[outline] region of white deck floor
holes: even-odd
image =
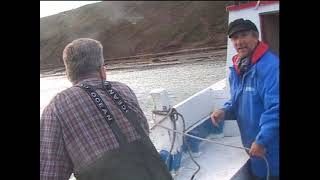
[[[200,164],[201,168],[194,178],[196,180],[229,180],[242,166],[248,159],[249,157],[245,151],[240,149],[233,148],[207,142],[203,142],[200,145],[200,155],[194,159]],[[179,170],[174,179],[177,180],[189,180],[197,168],[197,166],[192,162],[190,158],[187,154],[183,154],[180,171]],[[234,137],[225,137],[213,140],[232,145],[242,146],[240,136]]]

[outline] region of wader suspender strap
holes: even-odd
[[[123,113],[128,120],[135,128],[138,133],[141,137],[141,140],[147,144],[148,146],[157,151],[150,139],[149,140],[148,136],[139,123],[137,113],[130,109],[127,104],[123,101],[122,97],[112,88],[110,83],[107,81],[103,81],[103,86],[108,96],[112,97],[111,98],[118,107]],[[111,113],[107,108],[107,107],[100,97],[90,85],[83,84],[79,84],[81,85],[77,87],[80,87],[86,91],[90,96],[104,116],[107,122],[116,136],[117,139],[120,144],[124,142],[127,142],[125,137],[118,126],[114,123],[114,119]]]
[[[101,98],[90,85],[80,84],[80,86],[76,86],[83,89],[87,92],[98,108],[104,117],[106,121],[111,128],[116,138],[120,145],[127,143],[127,141],[125,137],[118,126],[114,121],[114,118],[110,111],[104,102]]]
[[[148,134],[144,131],[142,127],[138,121],[139,118],[136,112],[129,108],[129,107],[122,98],[112,87],[109,81],[104,81],[103,84],[104,87],[107,92],[107,94],[111,97],[114,102],[123,113],[131,124],[133,125],[138,133],[141,137],[141,140],[145,143],[151,148],[157,152],[157,151],[150,139],[148,138]]]

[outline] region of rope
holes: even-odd
[[[175,116],[177,112],[176,111],[175,109],[171,109],[170,108],[171,112],[169,115],[170,119],[173,124],[173,130],[176,130],[176,121],[178,120],[178,116]],[[171,143],[170,152],[169,150],[169,155],[171,155],[172,153],[172,152],[174,145],[176,137],[176,133],[174,131],[173,138]],[[167,161],[169,158],[169,157],[168,155],[166,161],[167,163]],[[170,136],[169,132],[168,130],[168,133]]]
[[[192,156],[191,151],[190,145],[188,144],[185,138],[185,136],[183,136],[183,143],[186,144],[186,145],[188,149],[188,151],[187,151],[192,161],[196,164],[198,168],[193,174],[190,179],[193,180],[196,174],[200,171],[201,167],[200,166],[195,160]],[[186,132],[185,121],[183,116],[179,113],[176,113],[181,117],[183,124],[183,133],[185,133]]]
[[[265,156],[263,156],[263,158],[266,164],[267,168],[267,173],[266,180],[269,180],[270,176],[270,173],[269,164]]]
[[[178,120],[178,116],[180,116],[183,122],[183,132],[185,132],[185,123],[184,118],[181,114],[177,112],[175,108],[170,108],[170,110],[168,111],[152,111],[154,115],[155,114],[166,116],[163,118],[150,128],[151,130],[155,127],[157,126],[161,126],[160,123],[164,121],[166,118],[170,117],[170,119],[173,124],[173,129],[169,128],[168,131],[169,129],[168,134],[171,129],[173,133],[174,131],[173,138],[173,139],[171,143],[171,146],[169,154],[171,154],[173,149],[174,144],[176,137],[176,133],[180,131],[177,131],[176,128],[176,121]],[[198,168],[193,174],[190,179],[191,180],[193,180],[195,176],[200,170],[200,166],[195,160],[192,156],[191,151],[191,149],[189,145],[185,140],[185,136],[183,136],[183,143],[186,144],[187,148],[188,155],[190,156],[191,160],[195,163]],[[168,159],[170,157],[168,156],[165,161],[166,163]]]
[[[190,137],[196,139],[209,142],[212,143],[221,145],[235,148],[247,150],[251,150],[248,148],[246,148],[244,147],[231,145],[219,142],[208,139],[202,138],[192,135],[185,133],[175,130],[172,129],[159,124],[157,126],[161,127],[170,131],[175,132],[182,135]]]
[[[183,116],[179,113],[173,108],[169,108],[171,109],[168,111],[153,111],[154,114],[156,114],[164,116],[166,117],[163,118],[155,124],[150,128],[152,130],[157,126],[161,127],[168,130],[169,131],[183,135],[183,140],[185,144],[185,136],[187,136],[196,139],[208,142],[225,146],[235,148],[249,151],[251,149],[245,147],[232,145],[219,142],[211,140],[212,139],[207,139],[199,137],[185,133],[185,122]],[[164,126],[160,124],[162,122],[172,114],[172,113],[175,114],[179,115],[183,121],[183,132],[177,131],[176,128],[174,129]],[[195,161],[191,155],[190,150],[190,148],[188,144],[186,144],[187,146],[189,155],[193,161],[198,167],[197,171],[192,175],[191,180],[193,179],[195,175],[200,169],[200,165]],[[266,180],[269,180],[270,176],[270,173],[269,164],[265,156],[261,157],[263,158],[266,164],[267,172]],[[167,114],[164,113],[167,112]]]
[[[172,112],[174,108],[170,108],[170,110],[168,111],[157,111],[155,110],[151,112],[154,114],[165,116],[165,117],[160,120],[151,127],[150,130],[152,130],[158,125],[164,121],[165,119],[169,117]]]

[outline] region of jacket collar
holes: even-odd
[[[269,48],[267,44],[263,42],[259,41],[257,46],[254,51],[251,57],[251,63],[252,65],[258,62],[261,58],[266,52]],[[240,71],[237,65],[239,60],[240,60],[238,53],[237,55],[233,56],[232,60],[233,64],[234,67],[238,75],[240,74]]]

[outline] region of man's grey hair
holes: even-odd
[[[101,67],[102,67],[104,63],[103,52],[103,48],[100,42],[96,40],[88,38],[80,38],[73,41],[66,46],[63,52],[63,61],[66,68],[67,76],[69,80],[73,83],[83,76],[88,75],[94,72],[98,72]]]

